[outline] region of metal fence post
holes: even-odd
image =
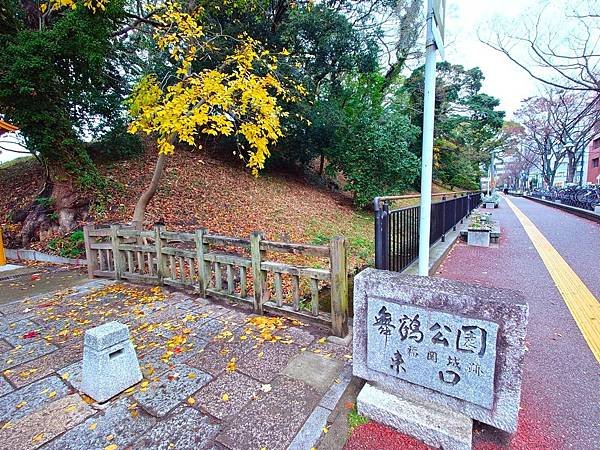
[[[453,217],[453,231],[456,231],[456,226],[458,221],[457,216],[457,197],[454,193],[452,203],[453,201],[453,208],[454,212]]]
[[[446,196],[442,196],[442,229],[441,242],[445,242],[446,232],[446,205],[447,207],[446,200]]]
[[[387,213],[384,209],[386,205],[384,202],[383,206],[379,197],[375,197],[374,202],[375,228],[375,265],[376,269],[386,270],[388,265],[389,256],[386,251],[389,235],[386,233],[387,229],[386,223],[388,219]]]

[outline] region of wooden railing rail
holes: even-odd
[[[138,230],[117,225],[112,225],[108,228],[84,227],[84,232],[89,276],[173,286],[177,288],[191,289],[203,296],[210,295],[231,300],[251,303],[255,312],[261,314],[265,309],[292,315],[301,318],[308,318],[331,326],[332,334],[342,337],[348,333],[348,300],[347,243],[344,237],[334,237],[328,246],[309,245],[265,240],[261,233],[255,232],[247,239],[211,234],[205,229],[198,229],[194,233],[168,231],[162,226],[157,226],[152,230]],[[328,260],[329,268],[300,266],[268,260],[269,252],[323,258]],[[331,298],[331,308],[327,311],[322,310],[319,299],[324,287],[329,287]],[[224,247],[236,248],[236,252],[225,252]]]

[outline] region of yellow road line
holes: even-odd
[[[549,272],[588,345],[598,362],[600,363],[600,304],[590,290],[535,225],[512,201],[505,197],[507,203],[521,223]]]

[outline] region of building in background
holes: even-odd
[[[588,151],[587,164],[587,173],[586,182],[594,184],[600,184],[600,124],[597,124],[597,129],[598,133],[589,145]]]

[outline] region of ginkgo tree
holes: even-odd
[[[201,3],[188,12],[178,2],[167,2],[152,19],[157,25],[153,36],[158,49],[167,52],[173,65],[173,73],[161,82],[155,74],[147,74],[140,80],[128,101],[131,118],[130,133],[140,132],[157,137],[158,156],[152,180],[137,202],[133,218],[133,223],[142,224],[147,205],[157,190],[168,156],[175,151],[178,142],[200,147],[199,137],[203,135],[216,136],[232,136],[237,139],[240,157],[256,176],[270,154],[270,149],[283,134],[280,118],[287,114],[282,107],[282,103],[296,100],[304,91],[301,85],[277,73],[279,59],[290,56],[286,51],[272,52],[262,46],[260,42],[245,33],[237,36],[226,36],[210,25]],[[202,63],[211,60],[212,67]]]

